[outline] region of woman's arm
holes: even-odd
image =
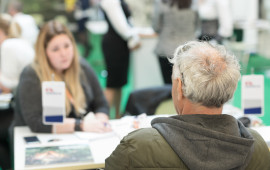
[[[42,107],[41,84],[39,79],[37,75],[31,66],[27,66],[24,70],[21,75],[20,80],[15,98],[16,98],[17,102],[16,109],[16,114],[21,114],[21,115],[27,126],[29,126],[32,131],[35,132],[44,132],[48,133],[52,132],[52,126],[50,125],[44,125],[42,119]]]
[[[102,0],[101,2],[101,6],[107,15],[110,22],[115,31],[125,40],[128,42],[128,47],[131,49],[135,49],[139,46],[140,42],[140,39],[137,30],[130,26],[126,18],[122,8],[119,0]]]
[[[3,87],[10,89],[13,89],[17,87],[19,81],[20,75],[24,67],[30,63],[31,63],[34,57],[34,51],[32,47],[25,41],[20,39],[14,39],[16,38],[12,39],[9,39],[4,41],[1,48],[1,70],[0,81]]]
[[[16,43],[15,46],[10,43],[10,40],[6,40],[2,45],[1,50],[1,70],[0,81],[3,87],[6,88],[11,89],[15,88],[18,84],[19,78],[20,73],[18,68],[17,67],[17,63],[18,63],[17,59],[17,55],[21,55],[23,54],[18,53],[16,49]]]
[[[95,113],[104,113],[108,115],[109,115],[109,106],[107,100],[106,100],[102,89],[94,71],[88,64],[87,61],[83,60],[81,60],[81,66],[85,74],[87,81],[89,87],[92,88],[93,96],[93,100],[91,104],[91,105],[93,108],[92,112],[93,111]]]
[[[102,0],[101,2],[101,6],[107,15],[115,31],[125,40],[126,40],[134,34],[136,34],[135,30],[129,25],[124,13],[121,7],[120,1],[118,0]]]

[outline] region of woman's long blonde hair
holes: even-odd
[[[85,109],[86,105],[86,100],[84,94],[83,89],[80,83],[80,75],[81,69],[80,71],[79,57],[75,41],[71,33],[67,28],[67,27],[60,23],[52,20],[48,22],[44,25],[40,31],[36,44],[35,49],[36,53],[33,65],[33,67],[37,74],[41,82],[46,81],[64,81],[66,85],[66,88],[73,98],[72,104],[73,104],[76,114],[83,113]],[[49,42],[56,36],[62,34],[67,35],[71,40],[74,51],[74,55],[73,60],[69,68],[64,71],[62,75],[57,74],[51,65],[47,56],[46,51]],[[69,114],[71,110],[71,106],[70,99],[69,100],[66,94],[66,113]]]
[[[4,33],[7,37],[8,38],[19,38],[21,35],[21,29],[18,23],[17,23],[13,20],[12,20],[11,16],[10,16],[7,14],[1,14],[0,17],[0,28]]]

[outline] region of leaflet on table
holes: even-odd
[[[0,96],[0,102],[10,102],[13,96],[13,94],[11,93],[1,93]]]
[[[80,143],[76,142],[78,143],[63,144],[59,145],[60,144],[50,145],[43,145],[27,147],[25,149],[25,166],[43,166],[41,167],[48,165],[63,165],[67,163],[89,163],[94,162],[94,159],[88,143]]]
[[[249,115],[260,115],[260,116],[264,114],[264,76],[262,75],[244,75],[242,78],[242,105],[243,113]]]
[[[48,124],[63,123],[66,114],[65,105],[65,84],[64,82],[56,81],[44,81],[46,82],[42,82],[42,97],[43,117],[43,122],[44,124]]]

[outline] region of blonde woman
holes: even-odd
[[[15,119],[11,127],[11,131],[14,126],[28,125],[33,132],[71,133],[75,131],[105,132],[111,130],[106,126],[108,119],[109,107],[103,94],[103,92],[97,79],[94,72],[85,61],[80,60],[76,47],[75,41],[70,31],[63,25],[55,21],[49,21],[42,28],[38,37],[35,50],[36,50],[36,55],[33,63],[25,68],[21,76],[17,92],[15,114]],[[42,100],[41,83],[44,81],[51,81],[53,76],[54,81],[61,81],[65,82],[66,88],[66,118],[63,124],[51,125],[44,125],[42,122]],[[92,111],[94,113],[87,114]]]
[[[1,46],[0,55],[0,88],[1,92],[8,93],[15,89],[18,84],[20,74],[25,66],[32,62],[34,55],[34,50],[29,43],[19,37],[20,37],[21,30],[18,24],[12,21],[10,16],[6,14],[0,14],[0,48]]]

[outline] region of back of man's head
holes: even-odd
[[[182,87],[183,95],[188,98],[191,102],[200,104],[207,107],[220,107],[232,97],[236,88],[241,75],[240,72],[240,67],[238,62],[235,56],[229,53],[223,46],[219,45],[213,45],[206,42],[202,42],[192,41],[178,47],[175,52],[174,57],[170,61],[174,64],[173,71],[173,78],[180,78],[182,82]]]

